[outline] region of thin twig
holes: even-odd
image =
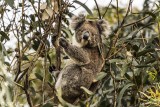
[[[98,12],[99,19],[101,19],[101,15],[100,10],[98,4],[96,0],[94,0],[97,8]]]
[[[62,18],[62,13],[63,15],[62,9],[61,0],[58,0],[59,16],[58,21],[58,30],[57,28],[58,35],[56,37],[56,41],[59,41],[58,40],[58,38],[61,37],[61,30],[62,22],[61,24]],[[57,70],[60,70],[61,62],[61,57],[60,50],[60,46],[58,46],[58,44],[55,45],[57,45],[56,49],[56,66]],[[57,42],[55,42],[57,43],[59,42]]]
[[[107,8],[104,13],[102,17],[102,20],[104,18],[108,10],[110,5],[111,5],[112,1],[113,0],[111,0],[108,6],[107,7]]]
[[[34,10],[37,15],[39,22],[40,23],[42,28],[45,30],[44,24],[41,22],[43,22],[41,18],[40,17],[39,13],[37,12],[36,8],[32,2],[30,2]]]
[[[121,28],[119,28],[117,32],[116,33],[115,35],[114,33],[115,37],[115,38],[112,39],[110,43],[110,47],[108,52],[107,55],[106,60],[107,58],[107,61],[110,56],[114,47],[115,47],[117,41],[120,33],[121,32]]]
[[[158,33],[159,37],[158,35],[159,39],[158,37],[159,41],[160,41],[160,26],[158,20],[157,22]],[[158,45],[160,46],[160,42],[159,43]]]
[[[20,46],[20,42],[19,38],[18,29],[17,30],[17,34],[18,38],[17,36],[18,47],[17,50],[18,48],[18,53],[16,53],[17,61],[17,71],[16,75],[14,79],[14,81],[16,81],[18,77],[21,72],[21,57]]]
[[[18,48],[18,54],[17,58],[18,62],[17,60],[18,64],[17,63],[18,67],[17,65],[17,71],[14,81],[16,81],[18,77],[21,72],[21,57],[22,59],[21,53],[20,42],[20,38],[18,33],[18,29],[17,30],[16,29],[17,33],[18,38],[17,36]],[[25,18],[24,14],[25,15],[24,11],[24,7],[25,3],[24,5],[25,1],[23,0],[22,1],[22,25],[21,26],[22,36],[24,36],[24,25],[25,27],[24,21],[24,16]]]
[[[106,59],[107,59],[107,61],[110,56],[113,49],[116,45],[117,41],[119,37],[119,35],[122,29],[123,23],[124,25],[125,20],[128,15],[132,1],[133,0],[130,0],[129,3],[128,8],[126,14],[123,19],[121,24],[118,28],[113,39],[111,40],[110,47],[109,51],[108,51]]]
[[[33,107],[30,96],[27,90],[24,90],[27,98],[27,101],[30,107]]]
[[[15,82],[13,83],[15,84],[19,87],[24,90],[24,86],[22,86],[22,85]]]
[[[130,11],[131,3],[132,5],[132,0],[130,0],[129,3],[127,11],[121,23],[120,27],[122,27],[125,22],[126,19]]]
[[[44,42],[42,42],[43,41],[45,41],[48,36],[49,29],[47,28],[44,29],[43,26],[42,27],[44,30],[45,31],[43,37],[44,37],[41,41],[40,45],[39,46],[36,52],[36,54],[32,60],[31,59],[29,68],[22,72],[20,76],[19,77],[16,82],[18,82],[23,78],[26,73],[32,71],[32,70],[35,66],[35,63],[38,59],[41,53],[41,51],[43,51],[45,45]],[[26,45],[25,47],[23,51],[22,49],[22,53],[24,53],[27,49],[29,45],[30,44]],[[41,20],[39,16],[38,14],[38,18],[41,22]],[[35,9],[34,5],[31,3],[34,9]],[[32,39],[28,42],[29,43],[33,40]],[[37,13],[36,9],[35,12]],[[45,30],[46,29],[48,30]]]
[[[26,95],[27,99],[27,101],[30,107],[33,107],[33,105],[29,92],[28,94],[29,82],[28,78],[28,74],[27,72],[26,77],[24,83],[24,91]]]
[[[118,11],[119,7],[118,4],[118,0],[116,0],[117,5],[116,9],[117,15],[118,25],[119,27],[119,9]]]
[[[40,13],[40,1],[42,0],[39,0],[38,3],[38,16]],[[37,23],[39,24],[39,31],[41,34],[41,27],[40,29],[41,23]]]
[[[147,16],[146,16],[136,21],[132,22],[128,24],[123,25],[122,27],[125,28],[123,27],[128,27],[128,26],[136,24],[140,22],[149,17],[151,16],[149,15]]]
[[[30,63],[30,64],[29,68],[22,73],[19,77],[16,82],[19,82],[23,77],[26,73],[32,71],[33,67],[34,69],[35,63],[39,57],[39,52],[40,54],[43,46],[43,44],[41,43],[38,48],[36,54]]]
[[[44,48],[45,53],[44,62],[44,71],[43,76],[42,89],[42,100],[43,104],[42,102],[43,106],[45,103],[45,95],[44,90],[45,92],[45,88],[44,85],[45,87],[45,82],[47,70],[47,48],[45,44],[45,50]]]
[[[148,15],[136,21],[132,22],[128,24],[123,25],[122,27],[125,28],[123,27],[128,27],[128,26],[136,24],[142,21],[147,18],[151,17],[151,15]],[[155,9],[155,11],[151,12],[155,14],[160,12],[159,10],[156,11]]]
[[[112,57],[116,55],[123,49],[125,48],[123,47],[125,47],[129,44],[124,44],[122,48],[118,49],[116,52],[111,55],[110,56],[107,60],[111,59]]]

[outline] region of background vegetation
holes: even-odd
[[[80,105],[83,107],[154,107],[160,107],[160,31],[160,3],[158,0],[154,2],[150,0],[144,0],[143,8],[141,11],[132,7],[133,0],[127,0],[128,4],[125,8],[119,7],[119,1],[116,0],[116,5],[113,5],[111,0],[107,6],[101,7],[97,4],[98,0],[94,0],[96,7],[91,11],[85,4],[80,1],[76,0],[72,2],[65,0],[1,0],[0,3],[0,78],[0,107],[51,107],[56,106],[54,95],[55,95],[54,85],[56,80],[53,75],[52,76],[48,69],[60,70],[66,57],[60,50],[57,44],[57,40],[60,36],[64,36],[67,39],[71,38],[72,34],[73,34],[69,27],[69,21],[74,12],[69,8],[77,9],[74,4],[78,4],[84,8],[85,8],[88,13],[87,18],[96,19],[107,19],[111,26],[111,32],[108,38],[106,38],[107,49],[108,51],[104,70],[101,76],[105,76],[101,81],[99,88],[96,93],[92,95],[88,95],[88,99],[85,101],[81,101]],[[87,89],[85,94],[90,94]],[[53,46],[51,43],[52,40]]]

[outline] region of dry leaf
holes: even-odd
[[[54,1],[54,10],[57,14],[58,10],[58,5],[57,1]]]
[[[28,63],[30,62],[26,63],[21,66],[21,70],[23,71],[29,68],[30,67],[30,63]]]
[[[43,21],[50,18],[49,17],[49,16],[47,12],[45,10],[42,14],[42,19]]]
[[[52,17],[53,15],[53,10],[49,7],[46,8],[48,9],[45,9],[49,16]]]
[[[134,55],[130,54],[132,53],[128,51],[127,50],[126,55],[132,57]]]
[[[41,10],[46,9],[47,5],[47,3],[43,3],[40,7]]]
[[[55,2],[55,0],[51,0],[51,4],[54,8]]]

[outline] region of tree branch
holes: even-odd
[[[96,0],[94,0],[98,11],[99,19],[101,19],[101,15],[99,7]]]
[[[118,7],[119,9],[118,4],[118,0],[116,0],[117,5],[116,9],[117,15],[118,25],[119,27],[119,12]]]
[[[102,20],[104,18],[108,10],[110,5],[111,5],[112,1],[113,0],[111,0],[108,6],[107,7],[107,8],[104,13],[102,17]]]
[[[120,27],[122,27],[130,11],[131,3],[132,5],[132,0],[130,0],[129,3],[127,11],[121,23]]]

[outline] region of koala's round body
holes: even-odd
[[[83,90],[81,88],[82,86],[92,91],[91,86],[93,83],[94,78],[97,74],[97,73],[101,72],[105,62],[104,57],[105,59],[105,50],[103,45],[101,36],[104,35],[104,32],[109,29],[108,26],[107,22],[103,20],[99,21],[94,21],[86,20],[84,16],[79,16],[73,18],[71,25],[75,32],[73,43],[73,44],[68,43],[64,38],[60,38],[59,41],[60,46],[64,48],[65,53],[70,57],[69,61],[67,61],[65,66],[61,71],[58,77],[55,87],[57,90],[60,89],[62,90],[62,98],[67,101],[72,103],[83,94]]]
[[[78,67],[80,66],[76,64],[72,64],[67,66],[61,71],[60,78],[58,78],[62,80],[59,80],[61,86],[62,92],[62,98],[69,102],[74,102],[74,100],[80,96],[83,92],[82,89],[80,89],[81,86],[85,87],[89,89],[92,83],[93,79],[93,75],[92,71],[87,69],[84,67]]]

